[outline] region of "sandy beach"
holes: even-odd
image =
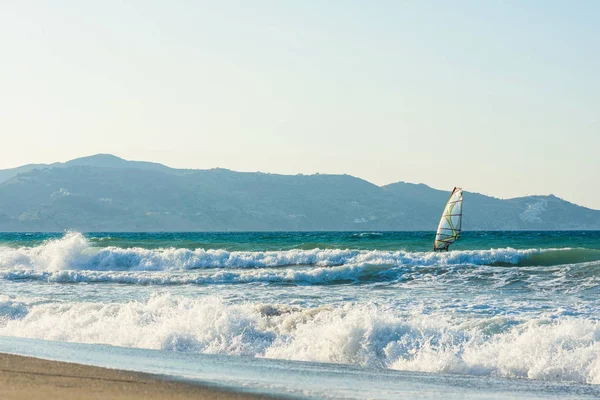
[[[272,399],[273,397],[234,392],[223,389],[170,380],[161,376],[68,363],[0,353],[0,398],[4,400],[73,399],[164,399],[172,400],[187,399]]]

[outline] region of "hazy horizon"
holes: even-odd
[[[446,191],[457,185],[470,191],[506,198],[549,193],[593,209],[600,209],[600,188],[594,184],[600,170],[598,108],[600,101],[600,29],[596,21],[600,3],[587,1],[569,4],[553,1],[487,3],[391,2],[372,4],[350,1],[287,3],[273,1],[172,3],[146,2],[52,3],[33,1],[2,4],[0,16],[0,41],[6,62],[0,64],[0,131],[5,145],[0,148],[0,170],[31,163],[51,163],[99,153],[113,154],[126,159],[158,162],[176,168],[215,168],[285,174],[346,173],[380,185],[401,181],[421,183]]]

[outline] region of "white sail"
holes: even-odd
[[[434,251],[447,251],[449,246],[457,240],[461,232],[462,216],[462,206],[463,200],[462,196],[463,192],[461,188],[455,187],[450,196],[443,213],[438,227],[434,243]]]

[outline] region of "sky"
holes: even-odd
[[[0,0],[0,170],[29,163],[50,163],[98,153],[110,153],[127,159],[153,161],[180,168],[220,168],[288,174],[347,173],[380,185],[401,181],[420,183],[448,190],[455,186],[501,198],[550,193],[581,205],[600,210],[600,2],[596,1],[272,1],[16,1]]]

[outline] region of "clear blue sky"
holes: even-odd
[[[103,151],[126,158],[161,162],[174,167],[199,168],[223,167],[236,170],[284,173],[348,173],[381,185],[397,181],[422,182],[445,190],[459,184],[468,190],[503,197],[552,193],[577,203],[600,210],[600,1],[257,1],[96,1],[13,1],[0,4],[0,169],[28,163],[62,161]]]

